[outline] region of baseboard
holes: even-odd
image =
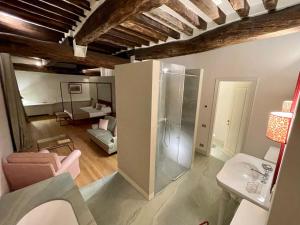
[[[148,200],[150,200],[154,198],[154,193],[150,193],[150,194],[147,193],[135,182],[124,172],[122,170],[118,169],[118,171],[123,178],[128,182],[139,192]]]
[[[213,138],[212,143],[215,144],[220,145],[218,146],[224,147],[224,141],[221,140],[216,138]]]

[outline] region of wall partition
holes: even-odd
[[[198,100],[199,80],[199,76],[186,74],[185,67],[178,65],[164,64],[159,61],[150,61],[127,64],[116,66],[115,74],[116,84],[116,98],[118,125],[118,161],[119,173],[141,193],[148,199],[153,198],[155,194],[161,191],[169,184],[174,181],[191,168],[194,150],[194,139],[196,115]]]

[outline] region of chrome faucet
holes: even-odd
[[[258,173],[262,176],[261,183],[266,184],[270,174],[273,170],[273,169],[270,165],[263,163],[262,166],[264,170],[264,173],[261,172],[253,168],[251,168],[251,171],[254,171]]]

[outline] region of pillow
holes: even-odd
[[[113,134],[114,137],[117,137],[117,126],[115,126]]]
[[[102,104],[98,103],[96,103],[96,107],[94,107],[98,110],[101,110],[103,106]]]
[[[109,120],[108,129],[109,130],[113,133],[115,129],[116,123],[116,118],[111,116],[106,116],[103,118]]]
[[[108,124],[109,120],[104,119],[100,119],[99,122],[99,129],[107,130],[108,126]]]

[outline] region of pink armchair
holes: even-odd
[[[47,150],[43,150],[37,153],[14,153],[8,156],[3,162],[3,168],[11,191],[19,189],[46,179],[59,175],[68,171],[74,179],[80,174],[79,159],[81,154],[80,150],[75,150],[68,156],[59,156],[55,153],[51,153]]]

